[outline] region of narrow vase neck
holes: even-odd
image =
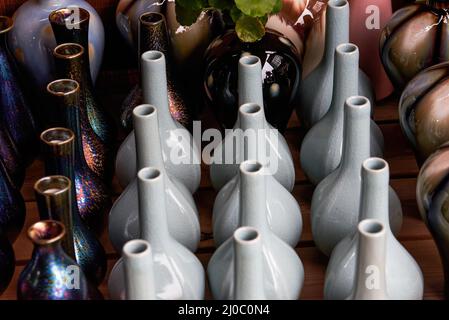
[[[383,224],[387,231],[390,230],[389,217],[389,172],[388,167],[383,167],[382,169],[368,168],[363,165],[362,172],[362,183],[360,215],[359,221],[367,219],[375,219],[379,221]],[[365,161],[365,164],[376,161],[375,157]],[[386,163],[379,159],[378,159],[379,163]]]
[[[138,115],[134,112],[134,131],[136,144],[137,166],[138,170],[147,167],[154,167],[165,173],[165,169],[162,150],[162,143],[159,130],[159,124],[158,120],[159,114],[158,110],[150,115]],[[142,105],[141,108],[153,108],[148,105]]]
[[[331,0],[328,4],[326,11],[326,21],[325,44],[325,52],[323,58],[323,62],[330,66],[332,66],[334,62],[334,55],[336,47],[341,44],[349,42],[349,4],[345,1]]]
[[[160,51],[168,58],[170,53],[169,46],[169,40],[167,28],[165,19],[163,15],[158,13],[150,12],[145,14],[139,19],[138,38],[138,46],[139,64],[141,55],[147,51]]]
[[[240,226],[248,226],[256,228],[262,235],[269,229],[268,224],[266,210],[266,177],[263,171],[263,167],[259,163],[251,161],[242,163],[241,167],[245,168],[240,170]]]
[[[165,247],[170,241],[170,237],[168,227],[166,205],[165,176],[158,170],[154,168],[146,168],[138,172],[139,215],[139,219],[141,239],[148,241],[156,252],[158,248]]]
[[[362,106],[350,106],[346,104],[344,111],[344,130],[343,153],[341,162],[340,173],[342,175],[356,176],[360,177],[362,165],[363,161],[370,156],[370,108],[369,104]]]
[[[239,115],[241,132],[242,136],[238,140],[243,144],[239,147],[243,155],[243,160],[258,160],[265,156],[266,156],[266,150],[261,150],[266,146],[265,139],[265,134],[266,122],[263,111],[263,108],[254,103],[249,103],[242,105],[239,109]],[[259,153],[261,153],[261,157],[259,157]]]
[[[262,107],[262,111],[264,106],[263,91],[263,87],[262,72],[260,59],[254,56],[245,56],[240,59],[238,67],[238,102],[240,106],[246,103],[254,103]]]
[[[357,261],[357,275],[355,283],[354,300],[381,300],[386,299],[387,295],[386,290],[385,262],[386,254],[386,237],[384,231],[374,235],[369,235],[359,231],[359,237]],[[372,220],[364,220],[367,221],[374,221]]]
[[[264,263],[262,241],[260,237],[247,241],[242,241],[242,239],[238,239],[234,236],[234,287],[234,299],[239,300],[261,300],[265,299],[264,292],[264,273],[263,269]],[[246,228],[241,228],[235,233],[237,234],[241,231],[245,231]]]

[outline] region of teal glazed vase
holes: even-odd
[[[89,56],[92,78],[95,82],[99,72],[103,56],[104,46],[104,28],[100,17],[93,7],[87,2],[83,0],[28,0],[17,9],[13,17],[15,28],[9,33],[8,42],[11,50],[19,64],[25,69],[28,75],[36,86],[42,96],[45,94],[45,88],[48,83],[53,80],[54,68],[52,52],[56,45],[56,41],[48,18],[50,13],[55,10],[63,7],[72,6],[74,20],[78,18],[76,8],[83,8],[89,11],[91,18],[89,24]]]
[[[7,36],[14,28],[14,24],[11,18],[4,16],[0,16],[0,81],[1,85],[0,90],[0,106],[1,120],[4,127],[9,133],[21,159],[20,161],[26,164],[30,164],[38,152],[37,135],[34,119],[31,110],[29,102],[25,94],[23,83],[23,79],[19,77],[19,72],[18,67],[8,48],[7,41]]]
[[[66,254],[62,248],[61,241],[66,235],[64,224],[51,220],[43,220],[32,225],[28,231],[28,237],[34,243],[34,248],[31,259],[20,274],[17,286],[17,296],[18,300],[86,300],[89,298],[87,281],[83,273],[75,261]]]

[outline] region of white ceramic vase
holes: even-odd
[[[150,166],[157,168],[163,175],[165,190],[165,197],[167,204],[168,227],[172,236],[183,245],[192,251],[195,251],[200,240],[200,229],[198,212],[193,198],[188,189],[176,178],[170,175],[166,169],[167,161],[164,161],[161,143],[157,109],[150,105],[140,105],[133,110],[135,139],[137,147],[137,161],[139,169]],[[124,244],[129,240],[139,238],[140,225],[139,191],[136,177],[123,192],[113,205],[109,215],[109,237],[115,249],[120,253]]]
[[[154,106],[158,109],[159,129],[159,134],[162,144],[162,153],[167,172],[172,176],[175,177],[184,184],[191,193],[195,192],[200,183],[201,174],[199,149],[189,132],[170,115],[167,87],[166,62],[163,53],[156,51],[146,51],[141,58],[142,85],[143,95],[143,102]],[[133,130],[128,136],[122,144],[119,149],[116,160],[116,174],[119,182],[122,187],[126,187],[136,176],[136,149],[135,134]],[[149,158],[153,155],[148,154]]]
[[[359,60],[359,51],[356,45],[350,44],[342,44],[336,47],[335,56],[335,62],[332,101],[329,110],[322,119],[317,122],[308,132],[304,138],[301,147],[300,156],[301,166],[305,174],[312,183],[316,185],[338,167],[342,157],[344,114],[344,103],[347,98],[358,94]],[[370,142],[370,155],[382,157],[383,153],[384,143],[383,136],[381,131],[374,121],[371,121]]]
[[[263,282],[258,285],[263,287],[265,299],[297,299],[302,289],[304,278],[304,271],[302,263],[297,254],[291,247],[274,234],[269,225],[266,213],[266,203],[257,200],[254,195],[258,193],[263,199],[266,192],[264,183],[260,183],[260,176],[263,171],[263,166],[259,163],[252,161],[242,162],[242,169],[248,173],[244,181],[249,186],[242,189],[242,198],[246,199],[250,198],[257,201],[243,201],[241,209],[242,215],[240,225],[255,228],[258,234],[248,238],[256,238],[260,237],[262,249],[262,266],[263,278],[256,274],[250,275],[258,278]],[[240,281],[235,271],[242,272],[242,269],[237,269],[241,261],[237,255],[239,251],[234,244],[234,238],[230,237],[214,253],[208,265],[208,275],[210,288],[214,299],[235,299],[235,288],[239,287],[235,280]],[[238,238],[241,229],[235,234]],[[243,229],[244,234],[250,229]],[[246,278],[248,275],[240,275]],[[246,288],[250,290],[255,288]]]
[[[210,166],[210,176],[213,187],[218,191],[237,174],[239,170],[239,164],[243,161],[248,159],[241,148],[234,148],[233,140],[237,140],[237,147],[242,144],[243,137],[238,133],[243,131],[243,135],[249,135],[255,132],[262,135],[257,140],[255,147],[259,149],[258,157],[250,160],[257,160],[265,163],[269,154],[271,158],[276,157],[269,162],[276,162],[268,165],[275,178],[289,191],[293,190],[295,179],[295,172],[292,157],[287,143],[284,137],[266,121],[265,114],[263,107],[262,75],[261,63],[259,57],[247,55],[243,57],[239,60],[238,71],[239,115],[232,131],[227,132],[222,142],[215,147]]]
[[[422,299],[423,291],[423,278],[420,268],[413,258],[394,236],[390,228],[389,209],[389,171],[387,162],[379,158],[370,158],[364,161],[362,169],[362,183],[361,204],[359,214],[359,221],[374,219],[380,222],[385,230],[385,261],[387,293],[390,298],[400,300],[411,300]],[[338,243],[333,251],[326,272],[324,294],[325,299],[346,299],[356,287],[357,269],[357,258],[361,252],[357,245],[360,240],[360,233],[355,230]]]
[[[216,198],[214,203],[212,220],[214,240],[217,247],[231,237],[234,232],[242,223],[247,213],[244,209],[252,206],[256,201],[266,205],[263,211],[265,216],[260,215],[259,217],[267,221],[272,232],[289,245],[294,248],[299,241],[302,229],[302,218],[300,208],[295,198],[271,175],[263,172],[264,167],[259,171],[254,172],[260,164],[252,161],[245,161],[240,166],[239,174],[237,175],[221,189]],[[254,189],[250,179],[257,179],[260,188]]]
[[[312,232],[315,243],[320,250],[327,255],[331,253],[334,247],[345,237],[356,229],[359,218],[359,210],[361,198],[361,171],[363,161],[370,157],[370,102],[366,97],[354,96],[346,100],[344,112],[344,128],[343,151],[342,159],[339,167],[319,183],[313,194],[311,208],[311,220]],[[388,202],[391,227],[395,235],[399,232],[402,222],[402,211],[400,202],[394,190],[390,188]]]
[[[205,273],[202,265],[195,255],[174,239],[169,233],[169,219],[167,215],[169,209],[166,205],[166,181],[164,172],[152,167],[148,167],[139,171],[138,178],[139,200],[140,238],[147,241],[151,245],[153,270],[148,267],[147,272],[153,271],[153,280],[150,273],[145,276],[146,281],[154,280],[154,292],[156,299],[167,300],[196,300],[204,298],[205,284]],[[137,279],[138,274],[129,274],[126,268],[130,263],[126,264],[127,257],[125,252],[125,263],[122,258],[116,263],[111,272],[108,282],[109,295],[113,299],[124,299],[129,293],[133,294],[132,290],[125,294],[127,286],[126,281],[131,276],[134,283]],[[147,267],[152,264],[147,262]],[[151,288],[151,283],[146,284]],[[136,291],[140,289],[133,287]]]

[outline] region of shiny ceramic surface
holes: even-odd
[[[96,11],[88,2],[81,0],[29,0],[19,7],[13,16],[15,27],[9,35],[9,42],[10,48],[16,59],[26,71],[40,91],[44,93],[46,85],[54,79],[54,72],[52,51],[56,46],[56,41],[51,27],[48,18],[51,12],[62,7],[71,6],[83,8],[89,11],[91,18],[89,25],[89,54],[92,76],[94,82],[98,75],[102,61],[104,46],[104,28],[101,19]]]

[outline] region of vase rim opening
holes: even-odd
[[[163,23],[165,20],[165,18],[163,14],[156,12],[146,12],[141,15],[140,14],[139,21],[142,22],[140,23],[145,25],[154,26]]]
[[[385,170],[387,167],[388,169],[388,164],[384,159],[375,157],[373,157],[365,160],[362,165],[365,170],[375,172],[379,172]]]
[[[368,103],[369,105],[369,101],[366,97],[360,96],[353,96],[351,97],[350,97],[346,100],[346,104],[352,107],[356,108],[360,108],[365,107]]]
[[[135,239],[129,241],[125,243],[122,250],[125,255],[129,256],[133,256],[137,257],[149,253],[147,252],[151,252],[151,248],[150,244],[146,241],[141,239]]]
[[[65,25],[71,29],[77,29],[77,25],[78,26],[89,20],[90,16],[89,12],[85,9],[81,7],[75,6],[69,6],[60,8],[51,12],[48,18],[50,22],[60,25]],[[79,16],[75,19],[73,19],[75,8],[78,12]]]
[[[365,219],[359,223],[358,228],[359,232],[364,235],[367,236],[371,237],[380,236],[384,233],[385,233],[385,228],[383,224],[379,221],[375,219]]]
[[[52,175],[54,176],[49,176],[41,178],[34,184],[34,188],[35,192],[44,196],[56,196],[70,191],[71,183],[70,179],[64,176],[58,175]]]
[[[260,62],[260,58],[256,56],[252,55],[246,55],[242,57],[241,56],[240,60],[239,60],[242,65],[248,66],[252,66],[256,65]]]
[[[260,234],[256,228],[250,227],[244,226],[246,227],[241,227],[239,228],[235,231],[233,236],[235,241],[239,242],[241,244],[251,244],[259,240],[260,238]]]
[[[76,93],[79,89],[79,85],[77,81],[70,79],[59,79],[49,83],[47,86],[47,91],[52,94],[56,96],[67,96]]]
[[[157,111],[157,110],[153,105],[147,104],[143,104],[138,106],[133,109],[133,113],[135,116],[142,117],[148,117],[154,115]]]
[[[0,15],[0,34],[6,33],[10,31],[13,27],[14,25],[14,23],[13,19],[7,16]]]
[[[64,145],[73,141],[74,141],[75,136],[72,130],[71,130],[67,128],[60,127],[56,127],[58,128],[51,128],[46,130],[41,133],[40,137],[41,141],[42,141],[48,145],[53,146],[59,146]]]
[[[348,6],[348,1],[346,0],[329,0],[328,2],[328,6],[334,8],[342,8]]]
[[[344,43],[339,45],[336,47],[337,52],[344,54],[352,54],[357,52],[358,50],[358,46],[352,43]]]
[[[64,43],[60,45],[59,45],[55,48],[53,52],[55,57],[61,59],[74,59],[80,57],[84,54],[84,48],[82,45],[75,43]]]
[[[246,103],[240,106],[240,112],[246,115],[255,115],[261,112],[262,110],[262,109],[258,104],[254,103]]]
[[[65,227],[62,223],[54,220],[43,220],[33,224],[28,230],[28,236],[30,240],[34,243],[38,245],[49,245],[60,241],[64,237],[66,232]]]
[[[147,167],[140,170],[139,169],[138,175],[139,179],[140,179],[144,181],[153,181],[160,178],[162,175],[161,171],[159,169],[152,167]]]
[[[145,52],[142,54],[142,59],[148,61],[157,61],[163,58],[164,56],[164,54],[162,52],[154,50],[150,50]]]
[[[240,165],[240,170],[245,173],[248,174],[257,174],[261,172],[263,168],[263,166],[260,162],[253,160],[249,160],[242,162]]]

